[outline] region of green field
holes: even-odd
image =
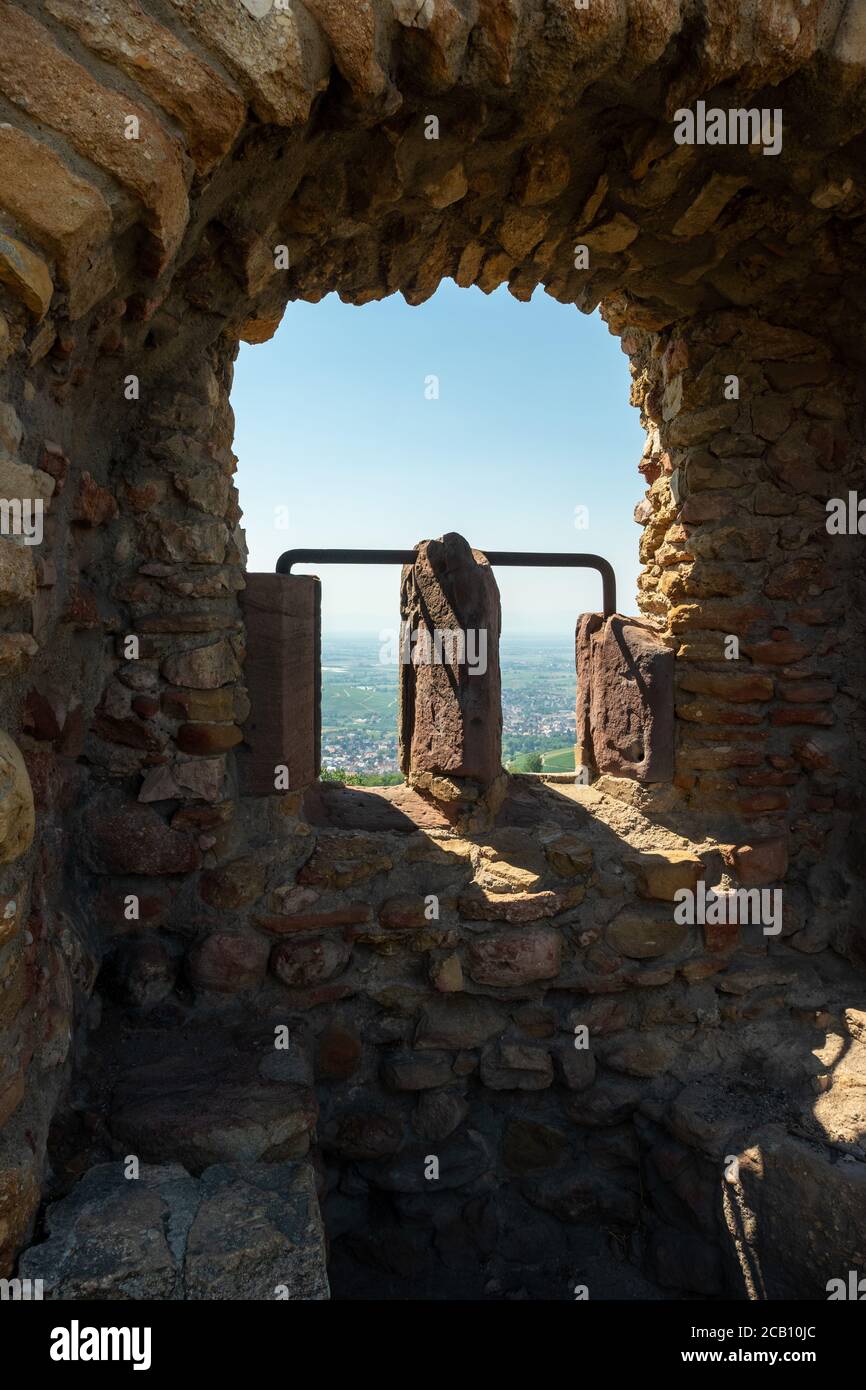
[[[507,770],[514,773],[543,772],[549,773],[570,772],[575,769],[574,746],[569,746],[539,751],[535,750],[521,752],[509,760],[504,760]]]
[[[542,754],[543,768],[544,772],[573,772],[575,768],[574,745],[566,747]]]
[[[332,681],[324,685],[322,706],[323,730],[343,727],[346,723],[372,719],[377,727],[389,727],[396,722],[398,701],[396,690],[349,683],[336,685]],[[381,680],[381,675],[377,671],[376,676]]]

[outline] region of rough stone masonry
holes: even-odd
[[[297,0],[258,16],[238,0],[0,0],[0,498],[42,503],[43,537],[0,536],[0,1273],[12,1270],[44,1203],[67,1197],[83,1174],[131,1154],[208,1187],[213,1166],[315,1162],[338,1295],[562,1296],[557,1268],[586,1269],[596,1297],[629,1284],[630,1296],[824,1297],[827,1282],[866,1262],[863,917],[863,535],[827,531],[827,503],[864,492],[865,22],[861,0],[596,0],[583,10],[566,0]],[[514,782],[492,829],[458,832],[412,792],[366,798],[299,788],[253,796],[239,779],[254,690],[241,597],[245,582],[229,398],[237,346],[270,338],[288,301],[336,293],[358,305],[397,292],[419,305],[447,278],[526,299],[540,286],[565,306],[601,311],[628,356],[643,426],[640,613],[672,656],[676,721],[671,780],[641,783],[617,770],[569,791]],[[784,887],[783,933],[676,925],[672,893],[703,879],[726,887]],[[680,142],[681,117],[702,101],[707,109],[781,112],[772,158],[757,144]],[[610,1273],[601,1230],[629,1255]],[[439,1183],[423,1178],[430,1152],[439,1158]]]

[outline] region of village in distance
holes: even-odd
[[[322,780],[372,786],[402,782],[397,761],[397,738],[399,669],[394,662],[382,660],[383,644],[378,633],[323,633],[322,644]],[[573,637],[521,635],[503,636],[500,647],[503,723],[502,758],[510,772],[565,772],[574,771],[575,713],[576,684]]]

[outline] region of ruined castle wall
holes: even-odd
[[[664,7],[518,3],[427,9],[381,0],[352,8],[315,0],[257,21],[235,0],[14,4],[0,3],[0,470],[4,495],[45,503],[41,544],[0,538],[2,741],[0,748],[0,1265],[7,1268],[30,1230],[45,1179],[48,1124],[99,1035],[101,1006],[208,1019],[233,1008],[257,1018],[303,1013],[314,1056],[327,1026],[357,1063],[345,1076],[319,1073],[331,1184],[367,1157],[342,1140],[342,1092],[364,1087],[404,1134],[456,1136],[472,1182],[528,1172],[527,1157],[592,1154],[600,1169],[618,1172],[611,1201],[627,1226],[636,1190],[635,1104],[616,1110],[617,1076],[644,1096],[642,1151],[656,1149],[655,1211],[698,1236],[692,1287],[715,1287],[724,1265],[717,1215],[697,1220],[663,1192],[693,1160],[666,1147],[665,1133],[717,1166],[720,1139],[686,1107],[678,1122],[669,1081],[692,1045],[711,1071],[720,1018],[735,1039],[745,1016],[770,1022],[754,1043],[763,1078],[784,1026],[840,1036],[845,1056],[858,1055],[835,964],[856,953],[853,873],[860,855],[852,729],[862,656],[854,537],[828,537],[820,508],[855,485],[862,465],[862,196],[857,177],[866,59],[855,3],[741,12],[726,0]],[[609,890],[614,845],[580,903],[545,899],[552,911],[522,923],[463,912],[459,895],[483,869],[479,845],[443,872],[443,893],[458,895],[438,928],[382,920],[386,902],[431,885],[408,840],[377,849],[359,908],[353,879],[328,881],[329,838],[310,826],[297,796],[250,799],[239,795],[244,719],[243,545],[232,478],[231,366],[238,344],[271,336],[290,297],[314,300],[335,289],[357,304],[398,290],[419,304],[447,277],[527,298],[537,286],[587,311],[600,303],[633,362],[636,398],[648,425],[642,606],[677,643],[678,771],[665,801],[608,785],[665,834],[712,845],[710,865],[738,882],[787,883],[784,942],[752,944],[764,977],[714,955],[704,983],[706,943],[693,931],[648,978],[607,932],[638,890]],[[777,161],[750,149],[674,146],[672,111],[721,86],[735,101],[784,104],[787,144]],[[573,1057],[573,1010],[622,997],[615,1025],[594,1015],[596,1081],[573,1087],[553,1056]],[[510,985],[471,973],[485,938],[495,974],[501,934],[553,972]],[[293,924],[279,891],[315,891],[321,870],[334,923]],[[387,1124],[381,1183],[364,1169],[352,1201],[399,1190]],[[311,1142],[315,1106],[299,1097],[287,1152]],[[437,1034],[440,1000],[467,994],[466,1019]],[[535,1095],[516,1135],[498,1096]],[[403,1087],[392,1051],[408,1058],[434,1085]],[[534,1204],[580,1215],[582,1196],[558,1193]],[[597,1104],[618,1116],[602,1141],[587,1118]],[[568,892],[547,855],[539,893]],[[844,1119],[829,1115],[822,1131],[853,1144]],[[467,989],[440,988],[457,956]],[[740,379],[738,402],[722,397],[728,373]],[[719,649],[728,634],[741,641],[736,662]],[[283,943],[262,919],[289,918]],[[589,273],[575,263],[576,243],[589,249]]]
[[[848,506],[863,471],[863,395],[858,375],[819,337],[768,322],[756,313],[724,311],[661,336],[626,333],[622,345],[632,351],[633,397],[647,426],[647,444],[640,467],[649,487],[634,516],[643,526],[639,605],[668,635],[676,650],[678,747],[675,785],[691,811],[715,826],[716,834],[752,842],[753,852],[733,851],[730,864],[746,885],[786,879],[786,904],[802,950],[817,951],[829,943],[862,959],[863,943],[858,871],[862,848],[858,811],[862,773],[862,560],[858,530],[838,534],[833,500]]]

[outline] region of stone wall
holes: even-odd
[[[42,543],[0,537],[2,776],[0,783],[0,1264],[5,1271],[30,1235],[41,1196],[62,1193],[90,1163],[117,1156],[147,1125],[130,1120],[116,1058],[175,1098],[164,1159],[204,1169],[212,1140],[242,1095],[253,1097],[236,1158],[295,1159],[315,1137],[316,1107],[304,1058],[330,1027],[345,1075],[318,1074],[335,1233],[370,1240],[364,1206],[387,1192],[404,1231],[436,1223],[403,1181],[394,1135],[453,1142],[469,1186],[477,1247],[491,1241],[483,1193],[507,1171],[505,1227],[513,1198],[566,1221],[612,1209],[621,1230],[635,1230],[636,1173],[642,1171],[641,1255],[664,1285],[690,1231],[697,1242],[687,1287],[706,1292],[732,1280],[717,1182],[721,1136],[681,1092],[701,1066],[704,1088],[739,1069],[745,1146],[808,1087],[810,1118],[752,1145],[782,1177],[861,1174],[860,1133],[839,1098],[858,1093],[858,891],[863,612],[857,537],[828,537],[821,508],[863,478],[863,193],[858,179],[866,57],[858,0],[742,7],[727,0],[592,4],[585,13],[563,0],[483,3],[311,0],[257,20],[239,0],[2,1],[0,5],[0,496],[45,502]],[[556,897],[570,881],[545,859],[540,926],[464,913],[459,895],[488,863],[480,843],[429,877],[409,855],[422,824],[378,844],[358,902],[354,850],[333,867],[328,825],[311,828],[297,796],[244,797],[239,754],[246,718],[242,531],[232,476],[231,370],[238,343],[271,337],[288,300],[337,292],[357,304],[397,291],[419,304],[447,277],[527,298],[539,284],[564,304],[602,310],[629,355],[646,427],[642,610],[676,646],[678,726],[675,783],[655,792],[603,778],[591,824],[626,816],[585,905]],[[785,940],[710,961],[695,940],[639,981],[607,929],[639,894],[606,891],[636,826],[641,852],[677,845],[735,883],[786,884]],[[711,96],[784,111],[784,150],[676,145],[673,111]],[[557,972],[508,985],[464,975],[465,991],[440,987],[503,933],[520,953],[549,950]],[[550,1060],[585,1006],[598,1075],[585,1097]],[[379,1180],[340,1135],[345,1097],[363,1114],[385,1113]],[[438,888],[458,898],[437,928],[388,920],[387,900]],[[302,1015],[304,1045],[282,1071],[262,1050],[277,1021]],[[442,1001],[454,994],[477,1042],[432,1044]],[[225,1070],[210,1111],[193,1054],[203,1036]],[[565,1191],[527,1197],[527,1156],[565,1174]],[[429,1080],[417,1109],[391,1051]],[[443,1249],[471,1219],[443,1203]],[[596,1170],[589,1206],[573,1183],[589,1153]],[[776,1100],[749,1110],[742,1084]],[[815,1041],[828,1059],[810,1091]],[[291,921],[277,946],[266,918]],[[739,376],[739,400],[723,398],[728,375]],[[739,638],[740,658],[725,659],[724,637]],[[617,1116],[597,1133],[589,1112]]]
[[[414,829],[409,794],[389,794],[392,813],[362,834],[323,827],[295,888],[279,888],[258,927],[274,937],[271,970],[293,984],[294,1032],[311,1056],[321,1110],[318,1133],[329,1175],[323,1211],[333,1244],[332,1281],[338,1294],[357,1296],[363,1290],[392,1296],[569,1297],[576,1282],[596,1297],[752,1296],[753,1266],[765,1270],[761,1297],[819,1297],[837,1262],[862,1259],[862,1139],[858,1102],[845,1083],[862,1068],[862,983],[857,993],[833,957],[807,955],[789,925],[774,939],[755,926],[680,926],[673,917],[674,892],[723,877],[723,850],[713,839],[693,845],[596,789],[540,783],[516,778],[497,830],[461,838],[439,826]],[[770,1248],[768,1232],[794,1200],[803,1222],[823,1221],[828,1236],[818,1251],[801,1249],[795,1229]],[[308,808],[319,822],[360,819],[360,811],[341,804],[360,793],[331,793]],[[764,1148],[788,1152],[757,1188]],[[724,1175],[732,1156],[741,1156],[741,1179],[732,1187]],[[761,1213],[743,1242],[752,1207]],[[642,1285],[626,1256],[648,1277]]]
[[[676,648],[678,744],[674,783],[686,805],[718,831],[755,842],[751,865],[734,851],[734,865],[745,884],[785,879],[795,944],[808,953],[833,945],[864,960],[862,901],[859,893],[861,742],[858,720],[863,694],[863,570],[859,536],[829,534],[827,499],[847,499],[863,478],[863,396],[860,381],[823,340],[747,313],[726,310],[664,335],[627,333],[622,344],[632,352],[633,397],[640,406],[648,437],[641,468],[649,487],[634,516],[643,526],[639,607],[660,623]],[[723,398],[733,376],[739,399]]]
[[[835,953],[805,951],[795,923],[770,936],[758,924],[689,926],[674,919],[676,889],[725,882],[725,846],[711,838],[693,843],[597,789],[516,778],[495,830],[462,835],[408,788],[378,792],[326,789],[281,802],[279,831],[261,801],[259,823],[244,819],[254,850],[200,873],[195,894],[181,890],[163,918],[113,938],[98,989],[104,1008],[69,1108],[60,1111],[51,1148],[60,1192],[81,1172],[131,1153],[147,1166],[181,1162],[195,1176],[213,1165],[298,1160],[312,1149],[318,1164],[334,1291],[341,1297],[569,1297],[575,1283],[588,1283],[592,1297],[753,1296],[754,1267],[762,1269],[762,1297],[818,1297],[840,1261],[854,1268],[862,1258],[862,1091],[866,990]],[[827,1233],[816,1251],[785,1226],[791,1200]],[[740,1164],[735,1185],[727,1177],[732,1157]]]

